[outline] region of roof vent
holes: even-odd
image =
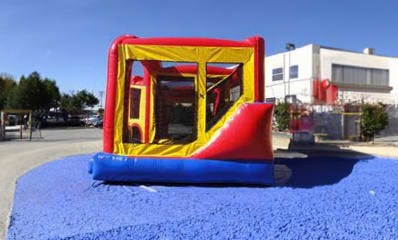
[[[370,55],[374,55],[375,49],[373,48],[365,48],[363,51],[364,54]]]

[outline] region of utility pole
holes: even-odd
[[[102,108],[102,103],[104,91],[99,91],[100,103],[99,107]]]
[[[290,91],[290,74],[291,58],[291,53],[290,55],[291,50],[295,50],[295,44],[291,43],[286,43],[285,49],[288,51],[288,94],[289,98],[291,94]]]

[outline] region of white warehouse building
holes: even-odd
[[[332,104],[342,104],[350,102],[364,102],[371,103],[382,102],[386,104],[398,105],[398,58],[375,55],[373,49],[367,48],[362,52],[356,52],[310,44],[293,50],[265,57],[265,95],[268,100],[283,100],[287,96],[296,98],[303,103],[315,104],[320,102]],[[319,93],[319,89],[323,89],[321,93]]]

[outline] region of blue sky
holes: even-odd
[[[366,47],[374,47],[379,54],[398,57],[398,1],[330,1],[324,0],[310,1],[304,0],[290,1],[284,0],[272,1],[202,0],[198,1],[188,0],[161,1],[149,0],[45,0],[26,1],[18,0],[0,0],[0,72],[11,74],[18,79],[22,74],[26,75],[36,70],[43,76],[55,79],[62,92],[68,92],[84,89],[97,93],[105,88],[106,76],[107,51],[111,41],[118,35],[133,34],[142,37],[171,36],[227,38],[240,40],[253,35],[262,35],[266,41],[266,54],[270,55],[283,50],[286,42],[291,42],[299,46],[312,43],[359,51]]]

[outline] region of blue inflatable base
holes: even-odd
[[[249,184],[272,185],[274,182],[274,165],[272,160],[264,161],[257,160],[245,161],[230,161],[222,160],[166,158],[137,158],[105,153],[100,152],[95,155],[90,162],[89,171],[93,176],[94,180],[126,182],[150,182],[173,183],[228,183]]]

